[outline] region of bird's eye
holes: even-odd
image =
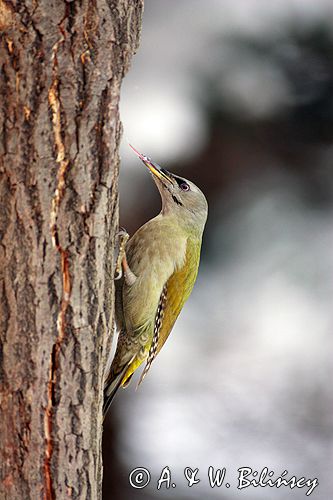
[[[189,191],[190,190],[190,186],[185,182],[182,182],[179,186],[181,190],[185,191]]]

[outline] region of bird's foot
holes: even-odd
[[[117,234],[118,242],[118,249],[116,250],[117,254],[115,269],[115,273],[114,280],[118,280],[122,278],[123,274],[122,262],[124,257],[126,254],[125,252],[126,244],[129,238],[129,234],[127,232],[124,228],[120,228],[120,229]]]
[[[132,271],[129,266],[127,261],[126,254],[126,246],[129,236],[125,229],[121,228],[117,235],[118,236],[119,244],[118,254],[116,262],[115,273],[115,280],[120,280],[124,274],[125,283],[130,286],[136,281],[137,277]]]

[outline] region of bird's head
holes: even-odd
[[[153,161],[148,157],[140,153],[134,148],[130,146],[143,163],[148,167],[159,190],[162,200],[162,214],[175,213],[179,219],[185,224],[189,224],[196,227],[202,231],[206,222],[208,211],[208,206],[207,201],[203,193],[195,184],[188,180],[178,176],[166,170]]]

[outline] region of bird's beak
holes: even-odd
[[[173,185],[173,181],[170,173],[163,169],[156,163],[155,163],[148,157],[138,152],[134,147],[129,144],[131,148],[135,153],[148,168],[154,176],[158,178],[161,182],[166,181],[171,184]]]

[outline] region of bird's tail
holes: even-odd
[[[133,375],[133,372],[124,380],[127,371],[129,367],[137,355],[133,355],[122,368],[117,374],[113,372],[112,365],[108,376],[106,379],[104,387],[103,417],[104,419],[111,404],[116,393],[121,385],[125,388],[128,386]]]
[[[106,384],[104,390],[103,414],[103,419],[104,419],[107,413],[115,395],[121,385],[123,377],[126,371],[127,367],[126,365],[123,370],[108,382]]]
[[[133,372],[130,376],[129,375],[124,383],[123,380],[129,365],[132,361],[134,356],[123,368],[117,375],[113,376],[109,376],[105,384],[104,391],[103,414],[103,420],[107,413],[115,395],[121,385],[125,388],[128,386],[133,375]]]

